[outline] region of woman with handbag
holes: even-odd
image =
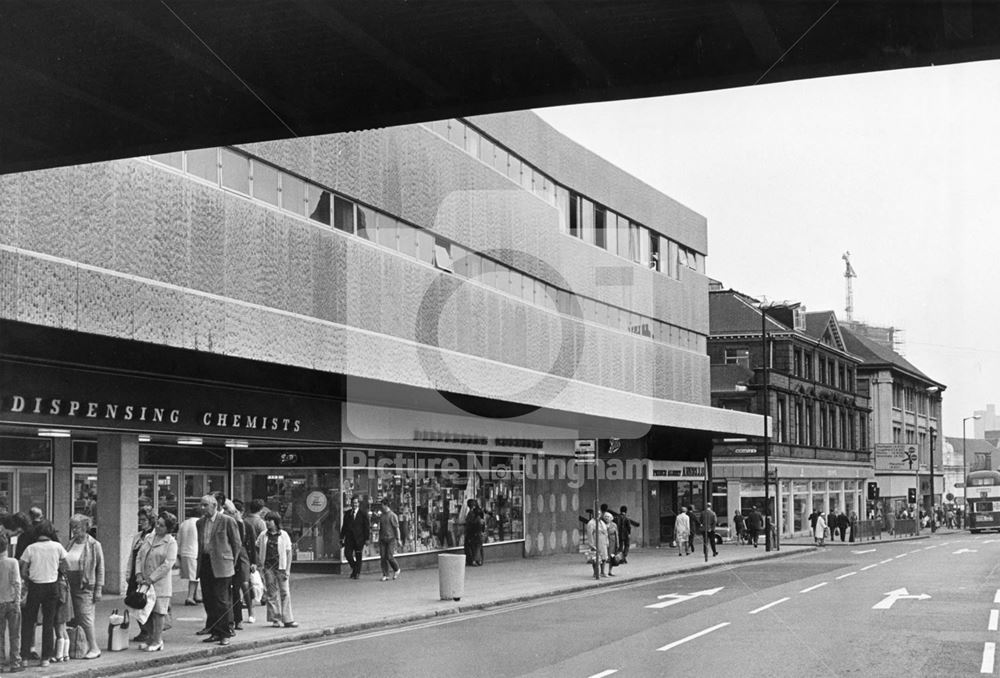
[[[266,604],[267,618],[274,627],[298,627],[292,616],[290,596],[289,575],[292,553],[291,538],[281,527],[281,518],[278,513],[270,512],[265,517],[266,531],[260,534],[257,539],[258,561],[262,565],[267,599]]]
[[[137,555],[137,580],[140,587],[152,588],[155,595],[155,602],[147,620],[141,626],[143,635],[148,641],[139,645],[139,649],[151,652],[162,650],[163,646],[162,636],[165,617],[169,611],[169,606],[172,594],[172,568],[177,558],[177,542],[171,534],[177,525],[177,517],[164,510],[155,521],[153,532],[143,541]]]
[[[606,512],[601,518],[607,524],[608,544],[608,556],[607,560],[608,566],[607,576],[614,576],[612,569],[616,566],[620,551],[620,541],[618,537],[618,530],[616,525],[610,512]]]
[[[42,651],[40,655],[40,667],[47,667],[55,653],[54,621],[58,604],[58,580],[60,573],[66,571],[66,550],[56,539],[56,533],[50,522],[44,519],[37,525],[37,540],[26,548],[20,558],[21,575],[28,588],[27,601],[24,611],[25,618],[35,620],[41,607],[42,613]],[[22,638],[22,647],[28,647],[33,644],[33,638]]]
[[[138,567],[137,558],[138,553],[144,541],[153,530],[154,519],[152,507],[147,505],[139,508],[137,516],[138,532],[133,536],[127,568],[127,580],[126,597],[135,591],[138,585],[137,571]],[[130,640],[134,642],[149,642],[141,629],[139,634]]]
[[[69,520],[71,540],[67,548],[67,576],[70,588],[74,618],[77,626],[82,629],[86,637],[88,649],[84,659],[94,659],[102,655],[95,635],[95,603],[101,600],[105,577],[103,548],[100,543],[89,534],[91,526],[91,517],[77,513]]]

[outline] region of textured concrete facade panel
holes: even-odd
[[[114,336],[133,336],[133,313],[136,283],[129,278],[108,276],[99,272],[81,268],[77,270],[78,299],[77,318],[77,327],[79,331],[98,334],[109,333]]]
[[[189,271],[190,287],[207,291],[221,291],[224,287],[227,259],[225,243],[226,229],[226,203],[237,198],[222,195],[217,189],[191,182],[185,194],[190,202],[191,225],[188,245],[189,251]]]
[[[17,177],[10,175],[1,175],[0,180],[0,243],[17,244],[18,240],[19,206],[22,183]]]
[[[59,328],[76,329],[77,323],[77,275],[76,268],[62,265],[58,263],[33,258],[21,257],[17,266],[17,295],[16,320]]]

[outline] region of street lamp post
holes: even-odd
[[[768,354],[765,304],[760,304],[761,320],[762,372],[762,387],[764,423],[763,454],[765,503],[764,511],[765,533],[765,551],[771,552],[771,535],[769,529],[771,523],[770,516],[770,476],[769,461],[770,445],[768,421],[769,417],[769,365]]]
[[[962,441],[963,461],[963,473],[962,477],[963,489],[963,505],[962,509],[966,522],[968,519],[967,483],[967,474],[966,439],[966,422],[969,420],[977,420],[981,418],[981,415],[973,415],[962,419],[962,427],[963,437]]]
[[[934,500],[935,496],[934,473],[934,449],[936,430],[934,427],[929,427],[929,439],[930,443],[929,458],[929,473],[930,477],[929,504],[928,514],[932,533],[936,532],[936,523],[935,504]]]

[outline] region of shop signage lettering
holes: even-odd
[[[4,409],[12,413],[26,413],[111,420],[149,422],[156,423],[162,422],[175,423],[180,422],[180,410],[129,404],[125,405],[118,403],[106,403],[38,397],[28,398],[18,395],[13,395],[8,406]]]
[[[452,443],[468,445],[489,445],[489,437],[474,434],[436,431],[414,430],[413,441]],[[512,438],[505,437],[498,437],[494,439],[494,444],[499,447],[516,447],[536,449],[543,449],[545,441],[538,439]]]
[[[204,412],[201,417],[201,423],[207,427],[244,429],[255,430],[285,431],[300,432],[300,421],[284,418],[217,412]]]

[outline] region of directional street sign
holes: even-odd
[[[647,608],[658,609],[664,608],[702,596],[710,596],[722,590],[724,587],[704,590],[688,594],[671,594],[659,595],[658,597],[662,602],[651,604],[646,606]]]
[[[954,554],[971,553],[975,553],[979,550],[975,549],[962,548],[952,553]]]
[[[872,609],[890,609],[897,600],[906,599],[926,600],[932,597],[927,594],[911,595],[906,588],[901,588],[896,590],[886,593],[887,598],[874,605]]]

